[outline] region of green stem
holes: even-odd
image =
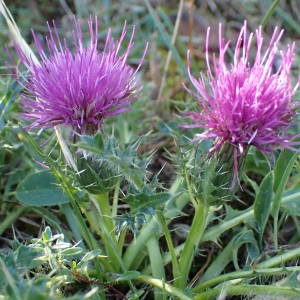
[[[218,237],[224,232],[242,223],[245,223],[254,217],[254,213],[253,209],[250,209],[238,216],[230,220],[221,223],[217,225],[212,227],[206,231],[204,232],[202,237],[201,242],[210,241],[217,241]],[[172,262],[172,257],[170,253],[168,251],[163,257],[164,265],[168,264],[171,260]],[[184,243],[181,244],[175,247],[174,251],[176,256],[181,252],[184,246]],[[144,269],[146,273],[149,273],[149,269],[148,267]]]
[[[249,208],[240,215],[235,217],[232,219],[225,221],[206,230],[202,237],[201,242],[209,241],[213,241],[217,242],[218,237],[223,233],[240,224],[249,222],[250,220],[254,218],[254,213],[253,208]],[[165,265],[169,263],[172,259],[170,253],[166,253],[163,257]],[[287,196],[282,198],[282,203],[287,203],[295,200],[292,196]],[[182,244],[174,248],[176,255],[180,252],[182,251],[184,245]],[[148,268],[144,269],[148,271]]]
[[[300,248],[296,248],[296,249],[291,250],[277,255],[256,265],[257,268],[269,268],[278,265],[282,265],[286,262],[300,257]]]
[[[190,270],[196,251],[204,232],[206,224],[209,207],[206,203],[204,203],[200,200],[195,208],[195,211],[192,224],[186,240],[184,246],[183,250],[180,257],[179,263],[179,267],[181,274],[181,276],[175,280],[175,286],[182,288],[185,288],[187,283]]]
[[[273,224],[273,238],[274,248],[277,249],[278,249],[278,233],[279,229],[278,222],[279,215],[279,211],[276,211],[274,215]]]
[[[195,208],[198,204],[196,199],[194,197],[194,193],[192,192],[192,188],[190,184],[189,179],[188,170],[185,168],[184,172],[185,180],[187,184],[187,188],[190,200]]]
[[[141,281],[158,288],[166,292],[170,295],[176,297],[181,300],[193,300],[193,298],[187,295],[181,291],[181,290],[174,287],[165,282],[166,281],[161,280],[148,276],[141,275],[136,278],[139,281]]]
[[[126,251],[124,255],[124,260],[125,266],[129,269],[137,269],[137,266],[138,267],[136,258],[140,255],[141,251],[145,246],[147,242],[155,230],[157,229],[158,225],[157,220],[154,219],[156,218],[151,218],[142,229],[140,233],[136,239],[132,242],[131,242]]]
[[[115,234],[115,226],[114,221],[111,215],[112,212],[109,201],[108,193],[107,192],[95,195],[90,195],[90,199],[97,209],[97,213],[96,218],[98,221],[98,223],[93,225],[98,227],[98,231],[101,235],[106,251],[106,256],[107,254],[110,260],[111,267],[113,267],[114,272],[119,272],[120,268],[124,271],[126,270],[125,266],[124,266],[118,250],[117,242]]]
[[[201,242],[207,241],[217,241],[218,237],[224,232],[242,223],[245,223],[254,217],[254,212],[253,208],[246,211],[240,215],[229,220],[212,227],[209,229],[204,233]]]
[[[90,197],[92,201],[96,206],[105,225],[106,229],[109,233],[113,240],[116,240],[115,235],[115,225],[114,221],[112,217],[112,212],[111,207],[109,201],[109,197],[107,192],[105,192],[100,194],[94,195],[90,195]],[[101,228],[104,224],[96,224]]]
[[[295,266],[297,267],[289,267],[271,268],[267,268],[263,269],[257,268],[252,270],[246,271],[241,271],[233,272],[225,274],[204,282],[198,285],[194,288],[193,289],[193,293],[197,293],[202,291],[208,288],[210,288],[224,282],[231,280],[239,280],[243,278],[250,278],[254,277],[256,278],[259,276],[270,276],[283,274],[295,272],[299,272],[300,270],[300,266]]]
[[[153,232],[158,230],[160,226],[156,219],[157,218],[152,217],[144,226],[141,230],[139,234],[134,241],[130,244],[125,252],[124,257],[124,262],[128,269],[138,269],[138,262],[136,259],[137,256],[139,256]],[[187,193],[183,193],[175,199],[177,200],[171,199],[171,203],[166,203],[166,213],[165,217],[168,221],[179,215],[183,207],[188,203],[189,199]],[[182,179],[178,178],[174,183],[171,189],[173,195],[177,194],[180,188]],[[169,209],[168,205],[171,204]]]
[[[112,215],[113,218],[117,216],[118,202],[119,198],[120,186],[121,180],[119,179],[115,187],[113,198],[112,211],[111,215]]]
[[[274,12],[276,7],[280,2],[280,0],[274,0],[273,2],[264,16],[261,23],[263,28],[264,26],[265,28],[265,26],[270,18]]]
[[[293,297],[293,299],[298,299],[300,291],[300,289],[295,288],[278,286],[272,285],[254,285],[240,284],[237,286],[222,286],[218,288],[212,289],[195,296],[194,299],[197,300],[205,300],[216,299],[220,295],[228,297],[229,296],[239,296],[237,295],[252,296],[261,295],[266,296],[270,295],[271,296]]]
[[[98,217],[100,222],[99,223],[100,229],[102,233],[101,236],[103,240],[106,249],[106,253],[110,259],[110,263],[113,268],[113,272],[119,272],[121,269],[125,274],[128,270],[125,265],[122,258],[122,253],[120,253],[115,233],[115,223],[112,217],[112,210],[109,201],[109,194],[105,192],[97,195],[90,195],[90,199],[95,205],[99,213]],[[136,290],[131,281],[128,282],[133,292]]]
[[[20,206],[15,210],[9,213],[7,217],[1,222],[0,227],[0,235],[12,224],[13,224],[18,217],[27,210],[28,210],[28,207],[22,206]]]
[[[65,176],[55,165],[52,159],[47,155],[45,155],[38,145],[29,134],[25,131],[18,129],[17,133],[20,140],[25,142],[25,144],[32,146],[28,149],[36,155],[42,158],[43,161],[49,166],[52,173],[58,180],[69,199],[74,213],[78,221],[81,234],[84,238],[87,245],[89,249],[93,250],[94,249],[99,249],[99,246],[96,240],[87,226],[84,219],[79,205],[76,199],[76,195],[70,186],[68,181],[66,180]],[[100,263],[96,259],[96,269],[98,277],[101,281],[102,277],[102,273],[100,269],[101,268]]]
[[[72,191],[70,190],[68,185],[63,181],[64,182],[61,182],[63,188],[69,198],[75,215],[80,225],[79,227],[81,231],[81,233],[85,239],[88,245],[89,249],[99,249],[100,247],[93,235],[87,226],[81,212],[79,205],[73,195]],[[96,261],[96,268],[97,276],[101,281],[103,280],[103,276],[100,263],[97,259]],[[104,259],[105,263],[106,265],[106,261]]]
[[[149,240],[147,243],[147,245],[150,261],[151,266],[153,274],[154,277],[160,279],[165,279],[164,267],[160,250],[157,236],[153,235]]]
[[[60,205],[60,208],[63,214],[64,214],[73,233],[74,237],[76,241],[80,241],[82,240],[82,237],[80,231],[80,225],[78,222],[77,218],[76,218],[72,209],[69,203],[68,203]],[[83,243],[81,242],[81,246],[83,246]]]
[[[80,228],[82,236],[84,237],[87,244],[90,249],[94,249],[98,248],[98,244],[90,232],[86,225],[82,215],[78,204],[76,200],[73,192],[69,186],[68,182],[66,182],[64,174],[54,165],[53,160],[49,156],[44,154],[38,145],[28,133],[24,131],[19,130],[18,135],[19,139],[31,146],[30,150],[31,150],[36,154],[41,157],[50,168],[52,173],[59,181],[62,187],[69,199],[74,212],[80,224]]]
[[[99,246],[97,242],[91,233],[89,229],[86,224],[81,212],[81,210],[74,196],[67,183],[63,179],[62,180],[63,176],[56,168],[51,167],[51,170],[54,175],[58,178],[59,178],[63,189],[67,195],[70,200],[72,208],[80,225],[79,227],[82,235],[84,238],[90,250],[99,248]]]
[[[169,251],[168,251],[164,253],[162,257],[163,257],[163,263],[165,266],[171,262],[172,262],[172,257]],[[176,258],[176,260],[182,250],[184,246],[184,243],[183,243],[181,244],[175,248],[174,249],[175,254]],[[151,269],[149,265],[147,265],[142,271],[141,273],[147,275],[151,274]],[[180,271],[181,270],[178,270],[178,276],[181,274]],[[173,275],[175,274],[173,269]],[[178,265],[178,269],[179,269],[179,267]],[[176,277],[174,276],[173,276],[174,278]]]
[[[177,258],[177,254],[176,254],[172,239],[171,235],[166,222],[163,214],[162,211],[158,210],[157,212],[157,216],[163,231],[168,247],[169,252],[171,257],[172,265],[173,278],[176,278],[180,276],[180,270]],[[162,259],[162,265],[164,265],[164,261]]]
[[[95,233],[100,236],[103,236],[103,234],[99,227],[99,222],[102,224],[104,223],[101,219],[99,220],[99,215],[89,208],[82,208],[83,213],[86,219],[88,224],[90,225],[91,231],[93,234]],[[108,272],[115,272],[115,268],[114,266],[109,259],[106,259],[101,261],[104,266],[104,269]],[[106,246],[108,243],[106,236],[105,234],[102,240],[104,246],[105,247],[101,246],[106,250],[105,255],[110,252],[107,250]]]
[[[165,280],[165,277],[164,266],[161,254],[159,247],[158,239],[156,235],[152,235],[152,236],[147,243],[148,252],[152,271],[152,276],[158,279]],[[154,290],[154,299],[157,300],[162,298],[162,295],[160,291]]]

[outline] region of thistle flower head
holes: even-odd
[[[210,150],[211,153],[217,152],[230,144],[233,148],[235,174],[237,173],[238,159],[245,154],[250,145],[254,146],[265,152],[271,152],[276,146],[296,150],[294,146],[300,143],[291,140],[294,138],[286,133],[295,114],[297,103],[291,101],[299,83],[293,88],[291,81],[291,69],[295,45],[288,45],[285,51],[278,51],[279,42],[283,34],[283,30],[275,29],[267,47],[264,51],[264,45],[263,41],[262,28],[258,28],[254,34],[247,35],[246,21],[240,31],[234,50],[233,63],[226,63],[226,57],[230,42],[225,42],[222,37],[222,27],[219,25],[219,52],[218,57],[213,56],[212,66],[210,62],[209,41],[210,28],[207,32],[206,47],[207,80],[200,74],[200,78],[196,78],[191,74],[189,61],[188,65],[188,73],[191,81],[196,90],[196,93],[190,91],[197,99],[202,111],[187,113],[194,123],[183,127],[190,128],[198,127],[207,129],[202,133],[196,136],[194,140],[209,139],[216,141]],[[254,54],[252,51],[256,43],[256,48]]]
[[[55,23],[51,29],[48,23],[49,35],[46,39],[46,46],[44,48],[33,31],[35,46],[38,53],[39,62],[25,55],[20,48],[16,47],[20,58],[29,71],[29,77],[26,81],[22,104],[24,109],[24,118],[33,121],[29,128],[41,127],[46,128],[61,124],[70,125],[79,133],[95,133],[101,126],[104,118],[127,111],[130,103],[140,88],[136,82],[136,74],[143,61],[144,55],[135,71],[127,63],[128,56],[133,46],[134,28],[125,51],[121,50],[126,34],[126,23],[119,39],[116,43],[111,35],[111,30],[107,31],[106,41],[102,51],[98,51],[98,29],[97,18],[93,19],[91,17],[88,23],[89,27],[90,40],[88,45],[84,45],[79,21],[74,20],[75,26],[73,33],[74,51],[69,48],[65,39],[60,39]]]

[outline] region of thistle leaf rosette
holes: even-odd
[[[29,72],[29,77],[26,81],[22,104],[24,110],[23,117],[32,122],[29,128],[46,128],[62,124],[72,126],[75,131],[81,134],[92,134],[101,128],[104,118],[125,112],[141,87],[137,85],[136,75],[143,61],[144,55],[135,70],[126,62],[133,46],[134,28],[124,52],[121,50],[126,36],[126,23],[124,26],[120,38],[116,41],[112,38],[111,29],[107,31],[106,39],[103,49],[99,51],[98,38],[98,25],[97,18],[92,18],[88,21],[90,40],[86,46],[83,42],[82,31],[79,21],[74,18],[73,43],[75,47],[74,51],[69,48],[65,39],[61,39],[54,23],[52,29],[48,23],[49,36],[45,37],[46,43],[45,48],[33,32],[35,47],[38,53],[39,61],[33,59],[25,55],[20,47],[16,46],[21,61],[27,68]]]
[[[294,56],[295,44],[288,45],[284,51],[278,51],[279,43],[283,35],[283,30],[275,29],[267,47],[265,47],[261,26],[253,33],[247,34],[247,26],[246,21],[240,31],[233,53],[233,63],[228,63],[226,55],[228,53],[230,41],[224,41],[222,34],[222,25],[219,26],[219,52],[218,57],[213,56],[211,65],[209,46],[210,29],[207,30],[206,47],[207,79],[201,74],[199,78],[195,78],[191,73],[189,53],[188,57],[188,74],[192,84],[197,92],[187,90],[196,98],[201,110],[197,112],[190,112],[186,115],[192,120],[192,124],[182,126],[186,128],[205,128],[204,132],[195,136],[194,141],[207,140],[213,140],[214,144],[208,151],[212,154],[217,154],[232,148],[232,162],[233,170],[232,175],[233,183],[237,181],[239,167],[248,150],[251,145],[266,153],[272,153],[275,148],[285,148],[298,151],[296,147],[300,142],[294,139],[297,135],[290,135],[287,130],[292,126],[296,110],[299,106],[298,102],[292,102],[292,97],[298,88],[299,82],[293,87],[291,77],[291,69]],[[253,57],[253,49],[256,43],[256,50]]]

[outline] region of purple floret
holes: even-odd
[[[190,72],[190,62],[188,62],[188,75],[197,92],[188,91],[197,98],[197,102],[201,108],[201,112],[191,112],[187,113],[193,124],[182,126],[188,128],[206,128],[203,133],[196,135],[195,140],[215,140],[214,144],[210,150],[211,153],[217,152],[225,145],[230,145],[234,148],[235,174],[237,170],[237,161],[246,151],[252,145],[265,152],[270,152],[276,147],[280,147],[298,151],[294,146],[300,144],[300,142],[291,140],[296,136],[290,136],[286,130],[292,125],[298,103],[292,101],[292,97],[298,87],[299,81],[294,88],[291,82],[291,68],[294,56],[295,43],[288,45],[284,52],[278,50],[279,42],[283,34],[283,30],[275,29],[267,48],[263,51],[263,39],[261,26],[256,32],[255,42],[253,32],[247,37],[247,27],[245,22],[241,30],[234,50],[233,63],[229,64],[225,60],[230,41],[224,42],[222,35],[222,29],[220,24],[219,31],[219,53],[218,57],[213,56],[212,67],[210,61],[209,40],[210,28],[207,32],[206,47],[207,79],[201,75],[197,80]],[[256,42],[256,48],[255,57],[250,56]],[[278,58],[279,66],[274,62]]]
[[[81,28],[79,22],[75,19],[75,30],[73,36],[75,47],[74,52],[68,47],[65,40],[60,39],[55,24],[53,29],[49,28],[50,37],[46,37],[47,46],[45,50],[33,32],[35,44],[39,57],[39,64],[24,55],[20,48],[17,49],[21,60],[29,71],[29,78],[26,85],[26,91],[23,95],[22,103],[24,110],[23,118],[33,121],[29,128],[45,128],[63,124],[72,126],[78,133],[94,133],[101,127],[104,118],[125,112],[129,109],[128,105],[134,98],[141,87],[137,86],[136,75],[143,61],[144,55],[135,70],[127,64],[128,56],[133,46],[134,29],[127,46],[121,55],[121,47],[126,35],[126,23],[119,39],[116,43],[111,36],[111,30],[107,31],[106,41],[102,51],[98,51],[98,30],[97,17],[93,21],[91,17],[89,23],[90,40],[87,46],[83,45]]]

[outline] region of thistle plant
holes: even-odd
[[[156,147],[140,147],[158,133],[143,133],[142,137],[122,134],[136,130],[140,121],[146,122],[142,84],[138,72],[145,67],[147,42],[142,41],[138,59],[131,60],[140,32],[133,27],[131,34],[126,34],[130,25],[123,25],[118,39],[113,30],[104,28],[105,34],[100,33],[97,17],[89,17],[88,22],[88,40],[86,44],[82,20],[74,18],[71,41],[64,37],[56,23],[48,24],[48,34],[43,40],[33,31],[34,53],[15,30],[11,35],[16,37],[14,47],[22,65],[18,70],[17,84],[24,90],[11,93],[14,99],[20,94],[21,122],[13,125],[6,121],[8,130],[17,141],[26,161],[21,174],[23,180],[8,180],[15,190],[11,194],[24,205],[0,224],[0,232],[16,216],[29,212],[41,215],[47,224],[40,237],[24,246],[15,241],[12,255],[0,255],[0,282],[5,289],[4,296],[16,295],[19,300],[25,290],[27,300],[34,294],[46,297],[66,296],[68,288],[74,289],[70,293],[74,299],[92,298],[97,299],[213,299],[233,296],[276,295],[286,297],[297,297],[300,292],[298,282],[300,249],[294,245],[299,237],[299,232],[295,233],[287,247],[282,247],[278,233],[288,215],[298,228],[299,178],[293,172],[297,159],[299,141],[294,129],[298,102],[292,100],[300,82],[292,83],[292,66],[297,48],[293,42],[280,52],[283,30],[275,28],[269,41],[264,35],[261,26],[253,33],[248,33],[246,21],[242,26],[235,42],[224,41],[221,24],[219,30],[218,54],[213,54],[210,45],[211,31],[207,30],[205,52],[206,69],[198,78],[192,74],[195,68],[194,61],[188,51],[186,73],[192,86],[186,83],[187,96],[197,102],[199,110],[186,109],[190,123],[183,125],[182,116],[176,126],[159,123],[155,128],[162,137],[175,140],[174,147],[166,150],[174,166],[174,180],[167,183],[160,181],[160,171],[150,164],[156,160]],[[165,40],[167,34],[150,3],[146,1],[152,19]],[[245,209],[237,209],[238,190],[243,183],[248,202]],[[14,23],[2,0],[0,0],[0,9],[12,31]],[[248,173],[258,171],[261,160],[267,167],[253,180]],[[190,132],[181,128],[197,130],[192,142],[181,134]],[[180,59],[173,41],[167,46],[176,59]],[[268,163],[262,153],[274,156],[274,165]],[[211,141],[209,151],[204,150],[202,140]],[[28,254],[35,261],[28,263],[23,258]],[[132,109],[135,105],[143,106],[137,113]],[[23,287],[21,281],[32,276]]]
[[[86,47],[83,42],[81,26],[78,20],[74,20],[73,42],[75,47],[73,52],[67,45],[67,41],[60,38],[55,23],[52,30],[48,24],[49,36],[45,38],[47,46],[46,50],[33,32],[36,49],[38,53],[39,61],[25,54],[19,45],[15,46],[21,61],[27,68],[29,72],[29,77],[25,79],[25,91],[22,95],[23,118],[33,122],[26,128],[47,128],[62,125],[71,126],[73,131],[72,136],[78,141],[77,152],[72,154],[63,140],[63,144],[67,149],[67,153],[77,160],[77,165],[72,164],[81,187],[89,193],[89,202],[84,204],[70,189],[66,187],[72,199],[72,204],[75,214],[79,221],[81,232],[89,248],[94,249],[100,247],[89,231],[98,234],[103,238],[105,251],[110,253],[110,270],[117,272],[123,265],[119,257],[122,246],[117,246],[114,217],[116,212],[116,204],[111,208],[108,194],[122,178],[118,181],[121,176],[122,165],[121,160],[121,150],[113,137],[109,139],[103,131],[102,127],[104,118],[129,111],[129,105],[141,87],[137,87],[136,75],[144,59],[147,47],[138,65],[135,70],[126,63],[133,45],[134,29],[131,35],[126,49],[120,54],[126,34],[126,23],[119,39],[116,43],[111,36],[111,30],[108,31],[102,52],[98,50],[98,21],[91,17],[88,22],[90,38],[90,43]],[[59,172],[51,160],[43,155],[29,135],[25,135],[28,141],[54,173]],[[141,179],[137,175],[134,184]],[[96,134],[100,129],[102,135]],[[58,175],[61,181],[63,175]],[[107,141],[101,135],[106,136]],[[97,268],[100,271],[98,263]]]
[[[111,30],[108,30],[103,50],[99,51],[98,32],[98,20],[91,17],[88,24],[89,28],[90,40],[88,45],[84,45],[82,38],[82,33],[80,22],[74,19],[73,43],[75,47],[75,52],[69,48],[65,39],[60,38],[54,22],[52,30],[48,23],[49,36],[45,38],[47,47],[44,47],[33,32],[35,47],[38,53],[39,61],[34,60],[23,53],[21,49],[17,44],[16,48],[22,63],[27,67],[30,76],[25,85],[26,92],[22,95],[24,112],[23,117],[33,122],[28,128],[40,127],[45,128],[62,124],[72,126],[75,131],[82,134],[92,134],[102,127],[104,118],[128,111],[128,106],[140,89],[136,81],[136,75],[143,61],[143,57],[135,70],[128,65],[127,60],[133,46],[134,28],[131,35],[130,40],[125,50],[120,55],[122,45],[126,35],[126,23],[124,26],[119,40],[115,42],[111,35]]]
[[[188,51],[188,76],[197,92],[187,90],[196,98],[201,110],[197,112],[190,112],[186,115],[192,120],[193,124],[181,126],[187,128],[205,128],[204,132],[195,135],[194,142],[198,142],[202,140],[213,140],[213,145],[209,150],[209,155],[202,154],[204,158],[199,158],[199,154],[196,150],[195,158],[190,173],[190,182],[187,176],[187,182],[195,210],[195,214],[188,238],[183,249],[182,260],[185,264],[191,265],[192,246],[188,247],[189,243],[197,245],[205,232],[206,222],[211,204],[221,204],[224,197],[230,195],[230,190],[235,190],[238,176],[250,146],[253,146],[267,154],[272,154],[276,148],[285,148],[295,151],[299,151],[295,146],[300,144],[295,138],[299,135],[290,135],[287,130],[295,124],[294,119],[298,106],[298,102],[292,102],[292,97],[298,88],[299,82],[293,87],[291,80],[291,69],[294,56],[295,44],[289,45],[285,51],[280,52],[280,65],[274,70],[278,52],[279,42],[283,34],[283,30],[275,29],[267,47],[263,53],[263,43],[262,28],[256,29],[256,52],[252,53],[254,34],[247,35],[247,25],[246,20],[237,39],[235,46],[232,64],[226,63],[226,56],[231,41],[224,41],[222,34],[222,26],[219,24],[219,53],[218,57],[213,56],[211,68],[209,45],[210,27],[207,31],[206,46],[207,79],[202,74],[198,80],[191,74],[190,61]],[[277,242],[278,220],[279,209],[273,203],[274,231],[274,237]],[[268,214],[272,190],[271,188],[265,206],[265,213]],[[262,184],[273,184],[273,175],[272,171]],[[183,278],[178,280],[178,284],[183,286],[188,274],[183,273]],[[265,226],[265,221],[259,220],[261,227]],[[262,208],[253,207],[258,210]]]
[[[294,124],[293,120],[298,106],[298,102],[292,102],[292,97],[298,88],[299,82],[293,87],[291,80],[291,72],[292,64],[295,54],[295,43],[288,45],[286,49],[279,52],[278,47],[284,31],[276,27],[267,46],[265,45],[261,26],[253,33],[247,34],[247,25],[246,20],[235,43],[232,63],[226,63],[226,56],[231,41],[224,41],[221,23],[219,27],[219,53],[217,58],[210,55],[209,46],[210,29],[207,30],[206,43],[207,80],[202,74],[198,79],[191,74],[189,55],[188,53],[188,74],[196,92],[189,91],[195,96],[200,107],[201,112],[191,112],[187,114],[192,121],[192,125],[184,125],[188,128],[206,128],[204,132],[195,135],[194,141],[207,140],[213,140],[215,144],[208,150],[211,154],[232,151],[233,168],[234,174],[233,182],[237,181],[239,162],[245,157],[250,146],[254,146],[267,154],[271,154],[275,148],[285,148],[295,151],[299,151],[295,148],[300,142],[293,139],[297,136],[288,134],[288,129]],[[256,52],[252,51],[256,42]]]

